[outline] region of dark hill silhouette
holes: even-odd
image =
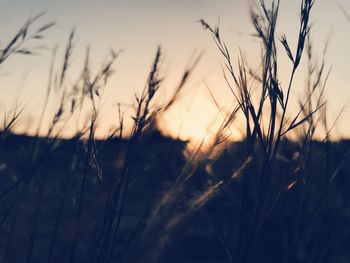
[[[253,163],[240,177],[230,182],[202,207],[190,213],[186,212],[192,197],[201,194],[212,186],[231,177],[244,160],[245,142],[238,142],[226,146],[224,151],[215,159],[193,168],[193,174],[181,189],[182,193],[177,199],[169,203],[169,209],[154,215],[155,208],[176,183],[180,175],[189,164],[186,159],[186,142],[163,136],[159,131],[146,133],[134,146],[134,153],[129,160],[130,183],[125,199],[124,219],[121,223],[120,240],[116,245],[121,257],[127,262],[141,262],[138,256],[143,257],[155,249],[153,245],[160,248],[155,261],[163,262],[223,262],[228,252],[225,242],[227,231],[241,233],[241,242],[250,237],[248,232],[236,228],[237,222],[241,220],[243,228],[248,226],[253,215],[259,163]],[[302,174],[295,174],[295,185],[288,185],[293,170],[298,161],[299,142],[282,141],[281,150],[268,187],[269,193],[266,198],[266,217],[262,221],[256,249],[251,256],[260,262],[279,262],[297,238],[303,240],[303,244],[297,243],[294,248],[300,255],[299,262],[322,255],[324,262],[337,262],[350,257],[347,245],[350,241],[350,196],[349,161],[342,161],[350,147],[350,140],[335,142],[312,142],[312,151]],[[1,142],[0,176],[2,181],[0,186],[1,200],[1,218],[7,218],[1,229],[0,251],[19,251],[10,247],[18,246],[25,249],[31,239],[35,240],[36,249],[44,255],[34,255],[38,260],[49,253],[54,230],[56,232],[54,240],[55,248],[52,255],[53,262],[63,262],[69,256],[63,252],[68,250],[72,241],[77,203],[86,153],[86,142],[76,139],[58,139],[54,141],[23,135],[8,134]],[[97,163],[89,159],[88,179],[85,185],[86,196],[83,207],[77,262],[87,262],[94,248],[104,220],[106,201],[117,180],[121,176],[127,150],[131,143],[128,139],[97,140],[94,145]],[[25,254],[8,252],[7,258],[14,262],[24,262]],[[245,209],[240,211],[239,202],[243,193],[240,185],[247,185],[244,191]],[[179,224],[167,231],[167,222],[179,218]],[[44,150],[45,155],[39,151],[35,162],[33,146]],[[13,200],[17,201],[14,212],[7,215]],[[297,215],[303,211],[305,215],[301,222]],[[289,188],[288,192],[279,194],[280,190]],[[133,235],[138,235],[137,242],[132,239]],[[164,238],[162,246],[157,243]],[[337,169],[339,173],[331,179]]]

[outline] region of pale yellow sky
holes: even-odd
[[[100,65],[111,48],[124,51],[115,65],[115,73],[105,95],[103,117],[101,124],[104,130],[117,119],[115,106],[118,102],[129,103],[135,93],[143,88],[157,46],[161,45],[163,49],[162,72],[165,79],[161,97],[167,98],[175,86],[194,51],[205,51],[204,56],[196,70],[181,100],[170,113],[164,117],[164,126],[184,139],[194,137],[198,139],[207,134],[209,125],[219,115],[208,93],[205,82],[223,107],[228,110],[234,101],[223,80],[220,64],[222,60],[210,36],[196,21],[202,18],[215,25],[219,18],[223,36],[236,60],[240,48],[246,60],[252,65],[256,65],[259,58],[260,46],[252,36],[253,29],[250,23],[247,0],[151,0],[147,1],[143,0],[98,0],[0,0],[0,45],[3,46],[28,17],[43,11],[48,13],[41,19],[43,23],[53,20],[57,22],[57,26],[51,29],[43,42],[49,49],[58,43],[61,47],[58,54],[62,56],[64,44],[72,26],[78,30],[69,79],[74,80],[83,63],[85,47],[90,45],[93,65]],[[316,50],[320,55],[328,35],[332,35],[327,57],[327,65],[333,67],[327,90],[330,118],[336,116],[339,111],[350,99],[349,69],[350,53],[348,49],[350,42],[350,24],[340,11],[339,4],[350,12],[350,2],[346,0],[333,1],[327,0],[316,0],[311,20],[315,21],[312,33],[312,39]],[[49,51],[42,51],[40,55],[32,57],[15,57],[6,62],[0,69],[0,108],[9,110],[16,102],[26,106],[25,125],[34,126],[44,100],[50,56]],[[292,46],[295,45],[298,28],[299,1],[281,0],[281,10],[279,20],[278,33],[286,33]],[[335,131],[341,136],[350,137],[350,109],[346,109]],[[292,96],[296,99],[300,95],[305,78],[305,72],[299,71]],[[280,80],[284,85],[291,70],[286,58],[281,58],[280,63],[282,69]],[[29,116],[33,117],[29,123]]]

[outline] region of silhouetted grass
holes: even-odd
[[[10,113],[6,113],[0,133],[0,174],[2,182],[0,188],[0,250],[4,262],[276,262],[346,262],[350,257],[347,246],[350,234],[348,159],[350,153],[348,141],[331,142],[330,134],[335,124],[328,124],[325,90],[330,72],[323,59],[317,64],[310,35],[310,18],[315,0],[301,0],[299,32],[295,47],[291,47],[287,36],[276,32],[280,1],[272,1],[270,8],[263,0],[259,0],[250,14],[255,33],[263,48],[259,71],[251,69],[242,56],[233,57],[226,45],[218,26],[213,27],[204,20],[198,21],[212,37],[224,61],[224,78],[237,103],[228,114],[221,113],[223,120],[209,147],[186,148],[186,142],[164,136],[158,127],[165,113],[175,104],[201,58],[200,53],[185,70],[169,101],[159,102],[158,93],[163,83],[161,70],[162,48],[157,49],[145,86],[140,94],[136,94],[128,113],[118,104],[117,126],[101,140],[95,137],[102,110],[104,91],[113,72],[119,53],[111,51],[108,58],[94,75],[90,63],[90,51],[88,47],[80,75],[73,84],[68,79],[75,43],[75,30],[71,31],[61,60],[57,60],[58,48],[53,49],[46,93],[35,136],[15,135],[14,128],[25,109],[18,106]],[[55,23],[49,23],[30,33],[40,15],[27,22],[0,53],[0,65],[15,54],[29,55],[33,52],[25,47],[27,41],[40,38]],[[291,95],[303,58],[306,62],[308,80],[296,112],[291,112]],[[279,80],[278,51],[281,47],[290,62],[290,76],[286,87]],[[90,117],[83,126],[77,124],[76,134],[70,139],[62,139],[62,129],[87,110]],[[244,116],[245,139],[240,142],[231,142],[230,129],[239,116]],[[48,101],[51,97],[57,102],[52,115]],[[49,126],[44,130],[44,118],[51,118]],[[127,126],[129,114],[132,125],[130,130]],[[219,103],[211,92],[212,97],[220,111]],[[325,137],[316,139],[321,134],[321,126]]]

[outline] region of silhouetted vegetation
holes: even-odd
[[[70,33],[62,61],[57,60],[57,48],[53,49],[45,100],[35,135],[16,134],[14,129],[25,109],[17,106],[10,112],[5,112],[0,133],[0,252],[3,262],[270,262],[347,262],[350,258],[348,246],[350,242],[349,166],[350,142],[346,140],[331,141],[330,136],[335,124],[327,121],[327,102],[324,93],[330,72],[323,59],[317,64],[310,35],[311,26],[310,17],[315,0],[301,0],[299,32],[295,47],[291,47],[287,37],[276,32],[280,0],[273,1],[270,7],[260,0],[249,15],[262,48],[261,64],[257,70],[249,67],[243,57],[233,57],[226,45],[218,26],[212,26],[203,19],[198,22],[212,37],[224,62],[224,78],[237,103],[227,115],[222,111],[223,121],[209,146],[188,147],[189,142],[165,136],[158,127],[162,117],[176,102],[202,55],[196,56],[184,71],[174,92],[168,101],[162,102],[157,98],[163,79],[160,73],[161,48],[157,49],[145,87],[126,110],[118,105],[117,125],[101,139],[95,135],[101,118],[102,97],[120,53],[111,50],[108,58],[96,72],[92,71],[90,63],[90,49],[86,50],[85,60],[79,78],[73,83],[67,80],[75,41],[75,29]],[[1,67],[13,54],[30,55],[34,52],[25,46],[28,40],[41,40],[54,23],[50,23],[33,30],[40,15],[27,22],[0,52]],[[294,80],[299,71],[302,60],[306,60],[308,80],[296,112],[292,112],[290,106]],[[279,81],[278,49],[283,50],[290,61],[290,77],[286,88]],[[230,130],[237,117],[243,117],[245,136],[242,141],[232,141]],[[77,119],[76,131],[72,138],[62,138],[62,129]],[[51,115],[49,97],[57,103]],[[82,115],[88,111],[89,119],[82,124]],[[52,119],[46,130],[44,118]]]

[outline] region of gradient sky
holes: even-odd
[[[161,45],[164,51],[163,68],[165,79],[164,88],[161,95],[165,97],[170,94],[192,54],[197,50],[206,52],[180,104],[167,117],[164,122],[166,127],[174,133],[178,132],[183,138],[204,136],[208,124],[218,115],[205,87],[205,81],[223,106],[232,105],[233,101],[223,82],[220,64],[222,60],[209,34],[202,29],[197,21],[202,18],[214,25],[220,20],[223,37],[232,51],[234,58],[238,53],[239,47],[249,63],[256,64],[259,57],[259,45],[252,35],[253,29],[250,24],[248,0],[58,0],[0,0],[0,45],[4,45],[27,18],[43,11],[47,12],[41,22],[57,21],[57,25],[47,33],[44,43],[49,47],[59,44],[63,48],[70,30],[74,27],[78,30],[71,76],[74,80],[74,71],[81,67],[86,46],[90,46],[94,64],[99,65],[111,49],[124,50],[115,67],[116,71],[106,94],[106,106],[104,116],[106,127],[116,119],[114,107],[117,102],[129,102],[135,92],[140,91],[143,87],[157,46]],[[350,24],[345,18],[340,9],[339,4],[350,12],[350,0],[317,0],[312,15],[314,23],[312,38],[316,49],[320,54],[328,36],[332,35],[326,62],[328,66],[333,66],[327,92],[330,108],[330,117],[336,116],[338,111],[350,101],[350,50]],[[8,61],[0,70],[0,104],[8,110],[16,101],[25,105],[34,119],[44,99],[50,55],[49,51],[43,51],[39,56],[22,58],[16,57]],[[291,46],[295,42],[298,30],[298,13],[300,5],[298,0],[281,0],[281,11],[279,19],[278,33],[287,33]],[[350,109],[346,108],[336,132],[341,135],[350,138]],[[282,85],[290,72],[290,65],[282,59],[281,81]],[[300,72],[296,89],[292,95],[297,98],[306,75]]]

